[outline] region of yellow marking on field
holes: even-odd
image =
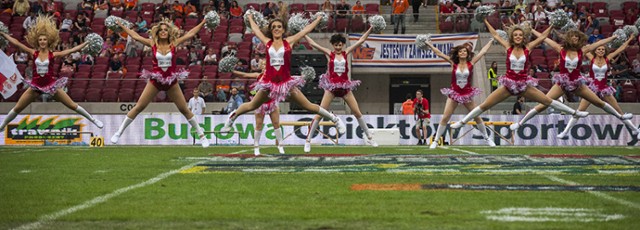
[[[194,173],[198,173],[203,172],[209,168],[210,167],[204,166],[195,166],[181,171],[178,173],[185,174]]]
[[[421,184],[354,184],[351,186],[351,190],[359,191],[364,190],[385,191],[408,191],[421,190]]]
[[[402,166],[404,166],[404,164],[376,164],[375,167],[380,168],[398,168]]]

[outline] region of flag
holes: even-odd
[[[0,50],[0,93],[5,99],[11,97],[17,90],[20,83],[22,84],[23,78],[19,72],[16,65],[11,57],[7,56],[4,52]]]

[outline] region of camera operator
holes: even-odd
[[[425,98],[423,98],[423,90],[416,90],[416,98],[413,100],[414,116],[416,120],[416,133],[419,140],[417,145],[426,145],[427,141],[427,127],[430,123],[430,118],[431,116],[429,110],[429,101]],[[422,133],[420,132],[422,128]]]

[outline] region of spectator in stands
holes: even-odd
[[[4,9],[5,10],[1,12],[3,13],[7,13],[12,14],[13,12],[12,8],[14,4],[15,3],[11,0],[0,0],[0,9]]]
[[[84,31],[88,29],[89,29],[90,21],[87,16],[86,13],[87,12],[81,12],[79,13],[78,14],[76,20],[74,24],[75,28],[80,31]]]
[[[228,85],[217,85],[216,88],[216,101],[220,102],[224,102],[226,101],[226,97],[227,91],[229,86]],[[223,108],[223,112],[226,113],[226,110],[225,112]],[[224,87],[226,86],[226,88]]]
[[[611,75],[613,78],[620,79],[630,79],[631,74],[630,76],[631,70],[630,72],[629,66],[624,58],[620,56],[618,56],[616,63],[617,64],[613,64],[613,68],[611,71]]]
[[[65,16],[65,20],[64,18],[60,26],[60,31],[64,32],[68,32],[72,29],[73,25],[73,21],[72,17],[70,13],[66,13]]]
[[[492,92],[497,89],[498,85],[497,71],[498,66],[496,61],[493,61],[488,71],[488,78],[491,84]]]
[[[221,18],[229,18],[229,14],[230,14],[229,10],[229,6],[227,2],[223,1],[222,0],[219,4],[218,10],[218,14],[219,14]],[[278,11],[274,11],[272,12],[276,12]]]
[[[527,3],[526,5],[523,0],[517,0],[517,2],[514,7],[515,12],[516,11],[519,9],[521,9],[523,13],[524,12],[526,7],[527,7]]]
[[[468,13],[468,9],[471,5],[471,2],[468,0],[453,0],[453,5],[457,13]]]
[[[405,115],[413,115],[414,111],[413,107],[413,103],[412,94],[410,93],[409,92],[406,96],[406,101],[402,103],[402,114]]]
[[[43,14],[45,11],[44,2],[43,4],[42,0],[38,0],[37,2],[31,5],[31,11],[37,14]]]
[[[204,100],[201,96],[200,98],[200,93],[198,88],[194,88],[193,91],[193,97],[189,99],[188,106],[192,113],[196,115],[202,115],[206,108],[206,105]]]
[[[627,8],[629,9],[625,9],[626,13],[625,19],[624,20],[624,24],[627,25],[634,25],[634,24],[638,18],[637,9],[631,8]]]
[[[269,2],[263,11],[263,16],[268,19],[272,19],[276,17],[276,12],[278,11],[274,11],[274,9],[275,7],[273,2]]]
[[[207,54],[205,55],[204,60],[203,59],[205,65],[216,65],[217,63],[217,54],[216,56],[215,51],[213,48],[209,48],[208,50],[207,48]]]
[[[542,6],[538,5],[536,5],[535,8],[536,8],[536,12],[534,14],[534,28],[539,28],[539,26],[544,25],[546,25],[547,21],[547,18]]]
[[[137,5],[138,0],[124,0],[124,8],[127,10],[136,10],[134,9],[138,6]]]
[[[122,66],[123,68],[122,62],[119,58],[119,55],[113,55],[110,60],[109,63],[109,68],[107,72],[107,74],[116,72],[122,74]]]
[[[334,11],[334,8],[330,1],[331,0],[325,0],[322,5],[320,10],[330,15],[330,16],[333,15]]]
[[[394,29],[394,34],[398,34],[398,30],[400,26],[402,27],[401,34],[405,34],[405,13],[407,9],[409,6],[408,0],[394,0],[393,4],[393,8],[394,8],[392,17],[394,17],[395,24]]]
[[[91,0],[83,0],[82,3],[79,4],[79,9],[82,10],[93,10],[94,8],[94,2]]]
[[[594,30],[599,28],[600,27],[599,22],[599,20],[595,19],[593,15],[592,14],[588,14],[586,19],[584,27],[583,27],[585,31],[585,34],[590,35],[592,34]]]
[[[278,1],[278,4],[276,5],[275,6],[274,12],[277,12],[276,17],[285,21],[287,20],[289,14],[288,11],[288,6],[282,1]]]
[[[17,64],[26,64],[29,58],[28,54],[25,52],[21,50],[18,50],[14,55],[14,62]]]
[[[559,4],[558,5],[558,0],[546,0],[546,6],[548,11],[555,11],[557,8]]]
[[[112,54],[120,54],[124,53],[124,52],[126,48],[126,42],[124,39],[120,38],[118,39],[116,39],[116,41],[112,47]]]
[[[221,51],[222,55],[223,58],[230,54],[235,54],[237,51],[236,45],[233,43],[227,43],[226,45],[222,47]]]
[[[93,58],[94,57],[88,54],[84,53],[81,56],[80,60],[76,63],[80,64],[93,65],[94,63]]]
[[[135,24],[137,27],[137,28],[136,32],[141,33],[146,33],[148,30],[147,25],[147,21],[139,15],[136,20]]]
[[[238,89],[236,88],[232,88],[230,92],[231,92],[231,94],[227,103],[226,112],[229,113],[235,110],[241,105],[242,105],[243,101],[242,97],[238,94]]]
[[[598,41],[599,40],[604,39],[604,37],[601,33],[600,35],[599,29],[594,29],[592,34],[589,36],[588,40],[588,44],[591,44]]]
[[[213,90],[213,86],[207,81],[208,79],[208,75],[205,73],[203,76],[202,81],[197,87],[202,95],[206,102],[213,102],[214,100],[214,96],[211,94]]]
[[[173,16],[174,14],[175,18],[183,18],[184,16],[184,9],[182,5],[182,4],[179,3],[179,1],[174,1],[173,5],[172,6]]]
[[[12,11],[13,13],[13,15],[20,16],[26,16],[30,11],[30,6],[29,1],[25,0],[16,0],[13,5]]]
[[[514,8],[515,4],[514,4],[509,0],[505,0],[501,6],[500,5],[500,9],[502,17],[507,17],[512,15],[514,11]]]
[[[159,17],[157,16],[164,17],[170,17],[168,16],[172,15],[172,5],[167,1],[169,0],[163,0],[161,4],[160,5],[156,7],[155,17]]]
[[[453,17],[451,16],[455,11],[452,3],[451,0],[448,0],[443,3],[440,4],[440,10],[441,20],[449,22],[453,20]],[[392,22],[393,24],[393,19]]]
[[[344,1],[346,0],[341,0],[339,4],[337,4],[336,9],[336,17],[339,18],[347,18],[347,15],[349,11],[350,6]]]
[[[583,31],[584,31],[582,27],[583,25],[577,14],[572,14],[571,16],[571,20],[576,26],[577,24],[578,30]]]
[[[426,9],[426,5],[425,0],[412,0],[412,3],[411,3],[413,10],[414,23],[416,23],[418,21],[419,15],[419,9],[423,4]],[[471,4],[470,2],[469,0],[469,4]]]
[[[365,13],[365,10],[363,5],[362,5],[360,0],[358,0],[354,6],[352,7],[351,12],[353,15],[353,17],[361,17],[361,15]]]
[[[121,0],[109,0],[109,4],[112,11],[123,11],[124,9],[124,7]]]
[[[242,18],[243,14],[243,10],[242,9],[238,4],[238,2],[234,0],[231,4],[230,13],[231,17],[234,18]]]
[[[59,11],[58,13],[56,7],[54,0],[49,0],[46,5],[45,12],[46,10],[46,14],[51,15],[53,15],[55,17],[59,17],[60,15]]]
[[[25,67],[24,76],[25,80],[29,80],[32,79],[33,75],[33,61],[29,61],[26,63],[27,65],[26,69]],[[27,84],[23,84],[23,85],[25,88],[25,89],[29,87]]]
[[[250,72],[260,72],[262,71],[260,67],[260,63],[261,59],[260,54],[256,54],[258,53],[254,54],[254,58],[250,61]]]
[[[622,101],[621,98],[621,97],[623,90],[621,84],[617,81],[613,79],[610,79],[609,81],[612,87],[616,89],[614,96],[615,97],[617,101]]]
[[[76,69],[76,64],[74,60],[73,60],[71,56],[66,56],[62,64],[62,66],[60,70],[61,76],[71,76]]]
[[[244,67],[243,62],[244,61],[240,60],[236,63],[236,67],[235,65],[234,70],[241,72],[248,72],[246,68]]]
[[[636,57],[632,62],[633,73],[636,78],[640,78],[640,52],[636,54]]]
[[[231,85],[232,89],[236,89],[238,93],[237,94],[241,97],[243,101],[246,99],[245,90],[245,86],[244,88],[245,82],[238,77],[234,77],[233,82],[232,80],[230,87]]]
[[[191,3],[191,1],[187,1],[186,6],[185,4],[184,10],[186,17],[195,18],[199,17],[198,16],[198,12],[196,6]]]
[[[23,21],[23,27],[25,31],[28,31],[29,29],[30,28],[36,24],[36,18],[37,18],[34,12],[29,12],[29,16]]]
[[[189,61],[189,66],[197,65],[201,65],[201,60],[202,60],[197,53],[195,48],[191,46],[192,47],[189,47],[188,59]]]
[[[94,6],[93,9],[94,18],[105,18],[109,15],[108,14],[109,7],[106,0],[100,0],[96,1]]]
[[[516,102],[514,103],[512,111],[512,115],[519,115],[523,114],[524,102],[524,97],[520,96],[519,96]]]

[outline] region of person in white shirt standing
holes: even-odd
[[[189,100],[188,105],[188,107],[193,114],[198,115],[202,115],[206,108],[206,105],[204,100],[201,96],[200,98],[200,93],[198,88],[194,88],[196,89],[193,89],[193,97]]]

